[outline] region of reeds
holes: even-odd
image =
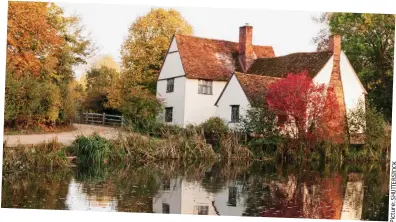
[[[30,146],[26,145],[19,145],[15,147],[7,147],[4,143],[3,160],[3,169],[6,173],[8,171],[29,170],[43,168],[50,169],[54,168],[61,167],[68,165],[67,152],[66,148],[60,143],[55,139],[48,142],[44,142],[39,144]]]
[[[70,148],[77,157],[77,164],[100,164],[106,162],[112,150],[112,143],[106,139],[97,134],[93,134],[90,136],[78,136],[77,138],[73,143]]]

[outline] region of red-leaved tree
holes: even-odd
[[[333,89],[325,84],[318,84],[314,83],[312,78],[308,76],[308,72],[305,71],[300,73],[294,74],[290,73],[284,78],[272,84],[268,89],[266,93],[266,99],[268,106],[278,117],[279,121],[279,127],[284,128],[293,137],[301,139],[315,140],[318,139],[329,139],[329,132],[335,130],[333,126],[326,124],[336,118],[334,110],[338,109],[338,103]]]

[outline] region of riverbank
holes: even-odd
[[[284,164],[272,162],[241,162],[230,164],[224,161],[199,161],[188,164],[182,161],[158,161],[140,165],[126,165],[122,163],[98,167],[85,168],[81,167],[25,171],[19,174],[3,174],[2,207],[11,207],[37,209],[99,210],[106,211],[152,213],[163,213],[162,203],[168,203],[172,211],[181,206],[189,206],[194,202],[189,200],[198,201],[212,209],[214,205],[218,210],[216,215],[270,217],[338,219],[353,219],[381,221],[386,220],[389,183],[389,172],[386,167],[377,163],[369,164],[321,164],[307,162],[303,164]],[[191,214],[190,207],[178,212],[184,214]],[[181,194],[187,198],[174,198]],[[291,209],[292,213],[281,209]],[[208,214],[216,213],[210,209]],[[300,202],[305,199],[312,201]]]

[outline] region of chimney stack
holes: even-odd
[[[333,54],[333,65],[329,84],[334,90],[338,105],[338,110],[332,111],[337,113],[336,117],[332,119],[329,123],[334,129],[330,134],[336,139],[335,142],[337,143],[341,143],[345,142],[345,131],[347,124],[346,113],[346,109],[344,97],[344,92],[343,83],[341,77],[340,61],[341,51],[341,35],[333,35],[330,36],[328,48]]]
[[[330,51],[334,54],[334,60],[340,61],[341,47],[341,35],[331,35],[329,41],[328,47]]]
[[[247,23],[245,24],[247,25],[240,27],[239,32],[239,60],[242,66],[243,71],[246,72],[254,60],[255,58],[255,54],[253,50],[252,39],[253,29],[254,28]]]

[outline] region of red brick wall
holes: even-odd
[[[248,25],[240,27],[239,34],[239,59],[241,64],[243,68],[243,71],[246,72],[251,64],[253,63],[254,59],[254,53],[252,41],[253,27]]]
[[[335,95],[337,99],[338,106],[336,110],[334,110],[335,114],[335,118],[329,122],[329,126],[331,135],[330,136],[334,138],[334,142],[339,143],[345,142],[346,130],[347,126],[346,115],[346,110],[344,97],[343,84],[341,80],[340,62],[341,50],[341,36],[337,35],[331,37],[329,44],[329,48],[333,53],[333,66],[329,85],[334,89]]]

